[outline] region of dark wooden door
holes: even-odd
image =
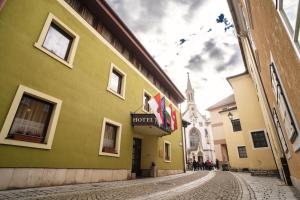
[[[133,138],[133,143],[132,160],[132,172],[137,174],[135,175],[137,176],[141,176],[141,171],[140,167],[141,161],[141,144],[142,140],[137,138]]]

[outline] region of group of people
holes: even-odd
[[[219,164],[217,159],[216,162],[217,163],[212,163],[212,161],[210,160],[206,160],[205,162],[201,162],[194,160],[193,159],[192,166],[194,171],[201,170],[214,170],[212,169],[217,168],[218,170],[219,166],[218,166]]]

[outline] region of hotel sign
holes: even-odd
[[[170,133],[172,132],[170,128],[171,127],[159,127],[157,120],[154,114],[138,114],[132,113],[131,116],[132,119],[131,120],[132,126],[142,126],[153,127],[157,127],[158,129],[168,133]]]
[[[154,114],[131,114],[132,118],[132,125],[135,126],[158,126],[157,120]]]

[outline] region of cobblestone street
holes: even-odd
[[[127,181],[109,182],[60,186],[52,187],[24,189],[16,190],[0,191],[0,199],[49,199],[97,199],[106,200],[129,199],[133,200],[163,199],[174,200],[205,199],[209,200],[218,199],[258,199],[256,200],[265,199],[284,199],[288,200],[296,199],[300,199],[300,195],[293,187],[285,186],[278,178],[260,177],[253,177],[246,173],[239,173],[207,171],[201,171],[164,177],[139,179]]]

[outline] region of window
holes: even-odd
[[[279,136],[282,148],[285,153],[289,152],[286,142],[285,138],[284,138],[281,126],[279,120],[277,113],[274,107],[273,110],[273,119],[275,123],[277,130],[277,132]]]
[[[164,159],[166,162],[170,162],[171,160],[171,143],[167,141],[164,141]]]
[[[259,148],[268,147],[268,143],[266,138],[265,133],[264,131],[254,131],[256,132],[251,132],[251,135],[253,143],[254,148]]]
[[[112,63],[110,74],[108,88],[107,88],[109,91],[123,99],[125,99],[125,86],[126,76],[124,72],[123,72],[114,65]]]
[[[36,148],[51,149],[51,147],[58,118],[61,105],[61,100],[55,98],[24,86],[20,85],[19,87],[0,134],[0,143],[20,146],[24,146]]]
[[[104,118],[102,128],[101,140],[100,145],[99,155],[105,155],[119,157],[120,155],[120,149],[121,129],[121,124],[113,121],[106,118]]]
[[[281,17],[290,36],[290,38],[292,41],[294,48],[295,48],[298,55],[299,57],[300,53],[300,49],[299,42],[300,38],[299,34],[300,18],[299,12],[300,10],[299,4],[299,0],[278,0],[278,6],[280,14]]]
[[[243,130],[241,128],[240,119],[233,119],[235,120],[231,120],[232,125],[233,129],[234,132]]]
[[[296,23],[298,8],[299,1],[297,0],[282,0],[282,6],[281,8],[284,13],[286,16],[288,20],[290,25],[293,30],[294,31]]]
[[[71,46],[73,39],[71,36],[66,33],[59,27],[54,23],[51,23],[49,28],[42,46],[59,57],[67,61],[67,60]]]
[[[246,146],[238,146],[238,150],[239,158],[247,158]]]
[[[15,116],[11,127],[7,137],[12,139],[31,142],[39,143],[43,143],[45,139],[46,134],[53,108],[53,104],[35,98],[24,94],[22,97]]]
[[[190,148],[193,149],[197,149],[199,145],[200,141],[200,132],[197,128],[193,127],[190,131],[189,135],[190,143]]]
[[[150,108],[149,103],[148,103],[151,98],[151,95],[145,91],[143,93],[143,110],[146,112],[150,112]]]
[[[287,135],[289,140],[293,143],[294,143],[298,136],[298,132],[296,128],[295,122],[293,118],[292,113],[283,88],[281,82],[280,78],[278,74],[274,63],[270,64],[270,74],[272,86],[272,88],[277,104],[280,116],[283,123],[283,127]]]
[[[115,70],[112,71],[110,86],[110,90],[111,89],[115,92],[119,94],[121,94],[122,79],[122,75],[118,72]]]
[[[39,38],[37,42],[34,45],[34,46],[50,56],[56,59],[67,66],[71,68],[73,67],[73,63],[75,54],[79,39],[79,36],[70,29],[63,23],[52,14],[50,12],[45,23]]]

